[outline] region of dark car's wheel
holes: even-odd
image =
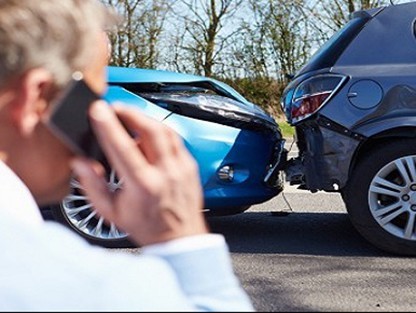
[[[92,205],[82,191],[82,187],[75,178],[71,180],[71,190],[69,195],[58,205],[50,207],[54,219],[79,234],[93,244],[109,248],[130,248],[135,246],[128,238],[127,234],[119,230],[113,223],[109,223],[97,214]],[[113,170],[108,177],[108,187],[114,190],[120,187],[121,183],[116,177]]]
[[[368,153],[356,166],[349,181],[346,193],[346,205],[351,221],[356,228],[369,242],[386,251],[397,254],[408,255],[416,255],[416,139],[403,139],[382,145]]]

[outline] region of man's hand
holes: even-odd
[[[180,137],[171,129],[157,121],[145,116],[138,110],[123,106],[116,106],[112,108],[102,101],[98,101],[91,106],[90,117],[94,130],[105,153],[112,167],[122,181],[122,189],[113,192],[108,189],[103,169],[91,160],[78,158],[74,160],[73,165],[75,172],[98,213],[108,220],[113,222],[122,230],[130,234],[131,239],[142,245],[164,242],[169,240],[208,232],[202,212],[203,200],[197,164],[185,147]],[[138,134],[133,139],[120,122],[121,120],[131,133]]]

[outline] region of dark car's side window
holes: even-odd
[[[318,49],[309,61],[299,72],[296,76],[300,75],[304,73],[330,67],[332,67],[343,52],[361,30],[364,26],[371,18],[369,15],[359,15],[354,17],[343,27],[328,40],[323,46]]]

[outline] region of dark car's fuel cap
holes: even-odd
[[[383,97],[383,90],[379,84],[372,80],[361,80],[354,83],[350,88],[348,94],[348,98],[351,104],[356,107],[360,109],[371,109],[378,105],[381,101]]]

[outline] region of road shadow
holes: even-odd
[[[223,234],[228,242],[231,252],[238,253],[287,254],[343,256],[393,256],[376,248],[362,238],[352,225],[347,214],[339,213],[298,213],[294,212],[275,216],[270,212],[247,212],[237,215],[206,218],[212,232]]]

